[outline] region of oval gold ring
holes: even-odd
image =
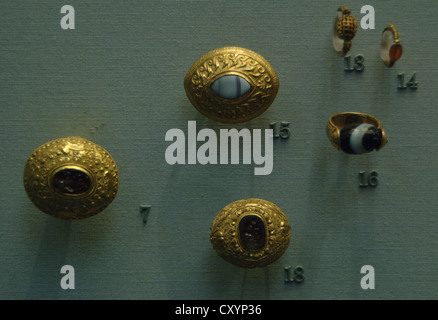
[[[94,215],[105,209],[115,197],[118,189],[118,170],[115,161],[108,152],[97,144],[80,137],[68,137],[51,141],[40,146],[31,154],[26,163],[24,171],[24,186],[28,196],[37,208],[49,215],[69,220],[86,218]]]
[[[210,239],[213,247],[219,255],[225,260],[235,265],[247,268],[262,267],[272,263],[282,256],[289,244],[290,240],[291,227],[287,218],[281,209],[274,204],[266,200],[250,198],[236,201],[228,205],[220,211],[214,220],[210,232]]]
[[[385,131],[382,128],[379,120],[373,116],[367,114],[354,112],[345,112],[343,113],[338,113],[331,116],[326,127],[326,132],[331,142],[337,149],[349,154],[361,154],[370,152],[374,150],[379,151],[388,141]]]
[[[279,87],[279,80],[273,68],[262,56],[248,49],[237,47],[225,47],[209,52],[196,61],[186,74],[184,81],[185,91],[191,103],[203,115],[213,120],[225,123],[238,123],[248,121],[260,115],[267,110],[276,97]]]
[[[333,30],[332,41],[335,51],[341,56],[345,56],[351,48],[352,44],[352,40],[355,36],[357,29],[357,21],[353,15],[351,15],[351,11],[347,6],[342,6],[338,8],[335,18],[333,26]]]

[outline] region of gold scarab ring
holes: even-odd
[[[345,112],[332,115],[329,120],[326,127],[326,132],[331,142],[337,149],[349,154],[361,154],[370,152],[374,150],[379,151],[388,141],[385,131],[382,129],[379,119],[367,114],[354,112]]]
[[[348,7],[342,6],[338,8],[335,18],[333,26],[333,31],[332,40],[335,51],[341,56],[345,56],[351,48],[352,44],[352,40],[356,34],[357,28],[357,22],[355,18],[351,13],[351,11]]]
[[[278,77],[270,64],[260,55],[250,50],[238,47],[226,47],[208,52],[194,63],[185,76],[184,85],[186,93],[190,101],[197,110],[205,116],[216,121],[227,123],[238,123],[248,121],[260,115],[267,110],[276,97],[279,87]]]
[[[247,268],[262,267],[272,263],[282,256],[288,246],[290,241],[291,227],[286,216],[279,207],[268,201],[260,199],[245,199],[236,201],[228,205],[220,211],[214,220],[210,232],[210,239],[213,247],[220,256],[227,261],[238,266]]]
[[[400,42],[399,35],[397,30],[394,25],[391,24],[386,27],[382,33],[381,45],[380,54],[381,59],[382,59],[387,67],[392,67],[396,61],[398,61],[402,57],[403,48]]]
[[[28,158],[24,171],[24,186],[28,196],[35,205],[46,214],[65,219],[83,219],[99,213],[109,205],[115,197],[118,189],[118,172],[116,164],[110,154],[103,148],[92,142],[80,137],[68,137],[51,141],[37,148]]]

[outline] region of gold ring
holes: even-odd
[[[220,256],[227,261],[238,266],[247,268],[262,267],[267,265],[275,261],[283,255],[289,245],[290,239],[291,227],[285,214],[274,204],[268,201],[260,199],[246,199],[236,201],[228,205],[220,211],[214,220],[210,232],[210,239],[213,247]]]
[[[403,49],[402,45],[401,45],[398,32],[394,25],[391,24],[386,27],[382,33],[380,56],[384,62],[388,67],[393,67],[394,63],[400,59],[402,55]]]
[[[348,154],[360,154],[370,152],[373,150],[380,150],[388,141],[385,131],[382,128],[378,119],[368,114],[353,112],[346,112],[332,115],[327,124],[326,131],[330,141],[339,150],[341,150]]]
[[[79,137],[68,137],[51,141],[37,148],[28,159],[24,171],[24,186],[27,194],[36,207],[47,214],[64,219],[80,219],[92,216],[100,212],[108,206],[116,196],[118,185],[118,172],[116,164],[111,156],[106,150],[90,141]]]
[[[334,22],[332,40],[335,51],[341,56],[345,56],[351,48],[352,44],[352,40],[356,34],[357,28],[357,22],[355,18],[351,13],[351,11],[348,7],[340,6],[337,11]]]
[[[248,121],[262,114],[273,103],[279,88],[279,80],[272,66],[260,55],[250,50],[237,47],[226,47],[208,52],[194,63],[185,76],[184,85],[186,93],[190,101],[197,110],[205,116],[219,122],[228,123],[236,123]]]

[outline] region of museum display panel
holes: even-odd
[[[238,1],[138,1],[77,2],[27,1],[0,3],[3,32],[0,41],[1,73],[0,115],[1,149],[0,235],[1,245],[0,299],[281,300],[316,299],[438,299],[437,202],[435,183],[438,151],[436,145],[438,115],[434,57],[438,49],[436,38],[436,1],[422,1],[421,9],[410,1],[385,1],[373,4],[348,1]],[[223,209],[239,200],[259,199],[275,205],[268,215],[257,200],[251,210],[217,229],[214,220]],[[242,264],[268,252],[266,264],[235,265],[236,257]],[[216,235],[222,232],[230,236],[231,251]],[[59,141],[46,152],[32,152],[52,141]],[[281,220],[269,218],[272,212]]]

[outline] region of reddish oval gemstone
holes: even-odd
[[[401,55],[402,55],[403,49],[401,44],[395,44],[391,46],[389,53],[390,60],[393,62],[395,62],[400,59]]]
[[[77,195],[82,194],[88,191],[91,187],[91,180],[89,176],[83,171],[71,168],[63,169],[59,171],[53,176],[52,181],[53,188],[58,192],[62,194],[73,195]]]
[[[240,220],[239,225],[239,235],[242,245],[245,250],[252,251],[259,250],[263,248],[266,244],[266,231],[264,223],[261,218],[255,215],[247,215]]]

